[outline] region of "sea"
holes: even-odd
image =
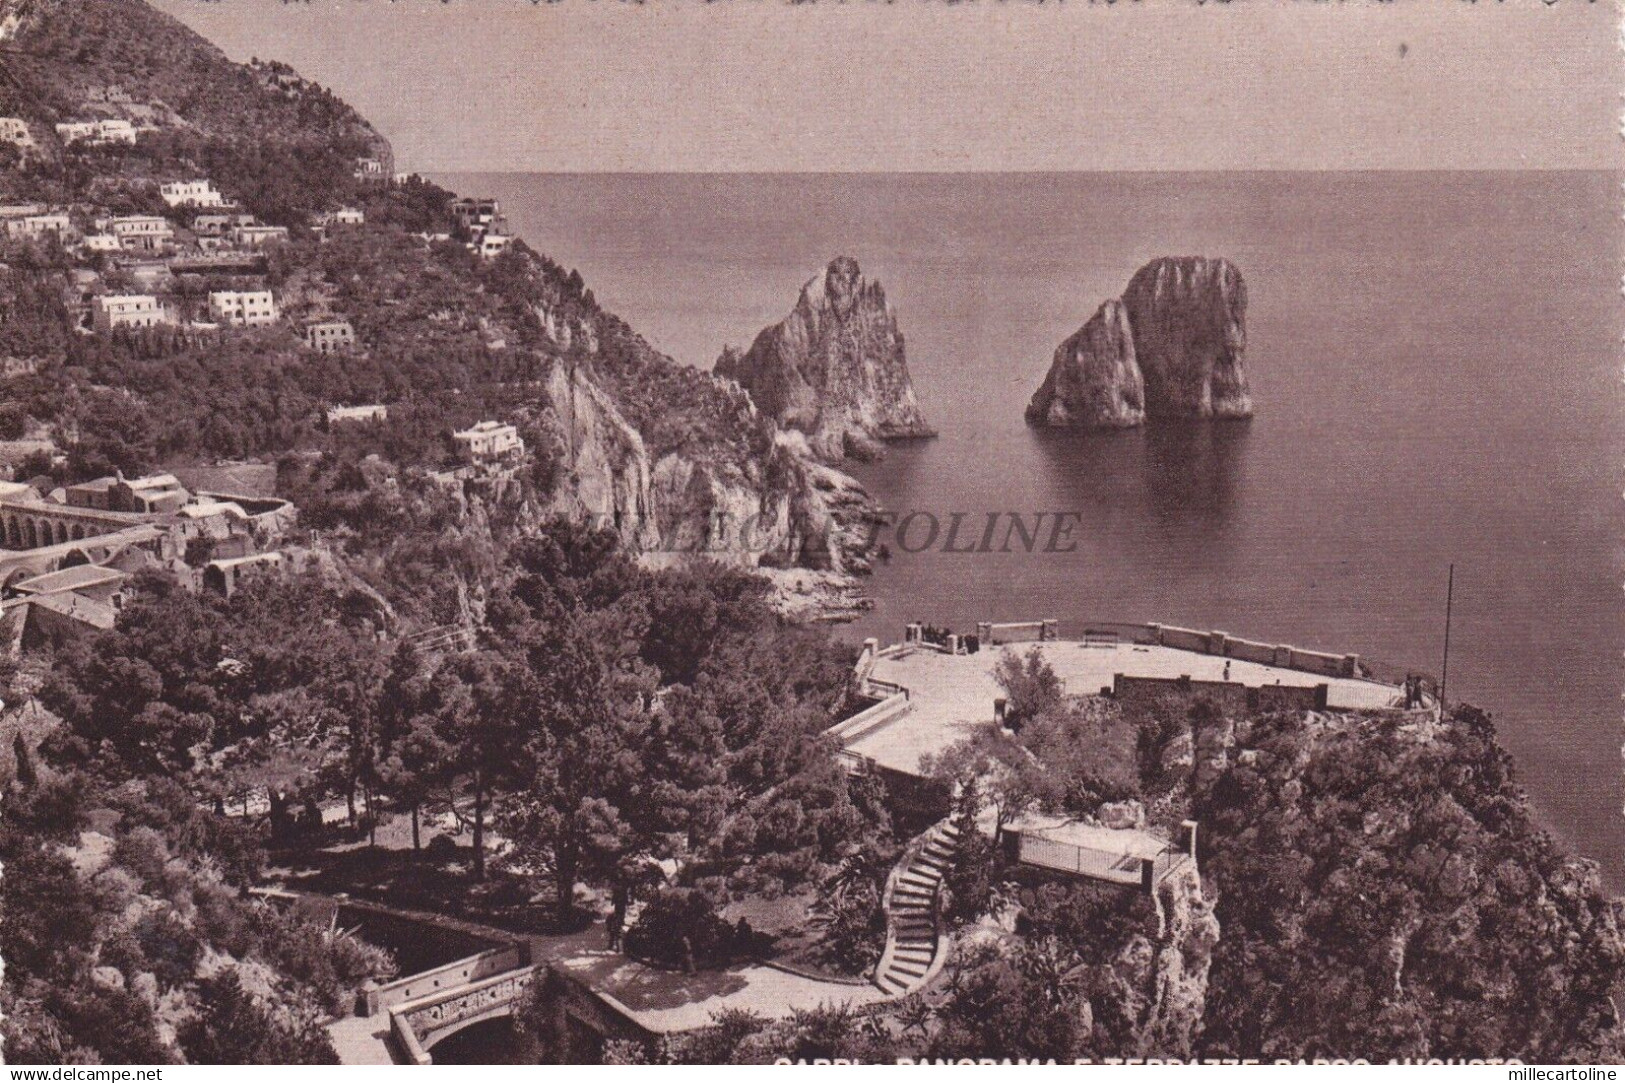
[[[512,226],[535,248],[580,271],[599,299],[675,360],[702,367],[789,312],[801,285],[837,254],[854,256],[895,305],[915,387],[938,438],[904,445],[851,471],[896,515],[1070,514],[1075,527],[1060,552],[960,553],[894,550],[869,583],[875,610],[839,634],[895,641],[911,619],[968,630],[980,620],[1154,621],[1345,653],[1438,675],[1444,667],[1448,577],[1453,564],[1447,692],[1490,711],[1542,822],[1571,850],[1599,861],[1613,890],[1625,889],[1620,727],[1625,615],[1622,513],[1621,176],[1603,172],[1487,172],[792,175],[452,175],[435,178],[464,194],[499,197]],[[1022,416],[1058,345],[1149,260],[1162,255],[1228,256],[1243,271],[1248,291],[1246,363],[1257,411],[1254,419],[1097,434],[1034,431]]]

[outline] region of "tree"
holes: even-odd
[[[1023,658],[1007,647],[994,667],[994,676],[1006,693],[1005,726],[1018,733],[1028,721],[1059,709],[1064,700],[1064,686],[1038,647],[1034,645]]]
[[[15,778],[18,784],[26,788],[31,788],[37,783],[37,774],[34,766],[32,754],[21,731],[14,734],[13,751],[15,766]]]
[[[489,799],[494,789],[509,780],[523,779],[521,754],[533,712],[524,696],[526,682],[516,659],[508,654],[490,650],[455,656],[439,669],[427,755],[434,756],[434,748],[449,750],[444,763],[448,777],[463,779],[472,797],[473,873],[477,880],[486,876],[485,831]]]
[[[943,873],[943,885],[947,890],[948,903],[945,914],[951,922],[962,925],[976,921],[988,912],[994,901],[995,852],[992,840],[981,831],[979,820],[983,804],[979,783],[974,776],[961,783],[950,822],[958,830],[952,856]]]
[[[235,971],[230,969],[200,983],[200,1014],[180,1030],[180,1043],[191,1063],[224,1065],[245,1064],[338,1064],[338,1057],[326,1032],[312,1014],[286,1021],[273,1018],[243,987]]]

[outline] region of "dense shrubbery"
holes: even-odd
[[[1256,723],[1248,740],[1257,756],[1226,771],[1196,795],[1195,810],[1207,833],[1205,875],[1216,888],[1223,935],[1215,954],[1206,1012],[1206,1047],[1216,1056],[1515,1057],[1529,1063],[1616,1062],[1622,1054],[1616,1010],[1625,971],[1625,950],[1616,905],[1604,897],[1592,866],[1565,858],[1533,822],[1485,714],[1464,706],[1430,739],[1380,719],[1314,732],[1285,717]]]
[[[183,1056],[194,1063],[331,1062],[336,1059],[319,1020],[354,982],[389,973],[388,958],[284,917],[238,894],[259,861],[258,843],[242,830],[200,809],[194,796],[172,782],[152,778],[111,789],[79,773],[52,771],[30,783],[12,782],[0,831],[7,968],[0,998],[5,1010],[6,1057],[9,1063],[171,1063]]]

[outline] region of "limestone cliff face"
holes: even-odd
[[[732,378],[749,391],[758,408],[784,428],[804,433],[811,451],[825,462],[836,462],[848,455],[869,456],[877,451],[876,441],[933,435],[920,410],[906,364],[903,337],[880,284],[865,279],[855,259],[840,256],[804,286],[793,311],[783,321],[762,331],[748,350],[726,349],[714,368],[718,375]]]
[[[676,451],[653,459],[640,435],[584,367],[555,362],[544,385],[550,419],[560,443],[565,475],[545,511],[613,528],[625,544],[651,565],[669,564],[697,555],[740,566],[798,566],[847,573],[868,569],[864,520],[874,510],[870,497],[855,480],[809,459],[796,441],[781,435],[763,458],[688,455]]]
[[[1155,946],[1152,990],[1140,1028],[1142,1054],[1189,1058],[1200,1035],[1213,953],[1221,934],[1211,901],[1204,897],[1200,877],[1190,869],[1159,886],[1158,901],[1163,917],[1162,935]]]
[[[1145,419],[1143,384],[1126,309],[1119,300],[1107,300],[1089,321],[1057,349],[1049,373],[1026,410],[1028,422],[1054,427],[1109,428],[1137,426]]]
[[[1049,373],[1026,410],[1029,423],[1055,427],[1098,428],[1133,426],[1145,421],[1250,417],[1253,409],[1244,363],[1246,287],[1239,270],[1226,258],[1164,257],[1143,266],[1132,278],[1120,301],[1108,300],[1088,323],[1058,348]]]

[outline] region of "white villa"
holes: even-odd
[[[289,237],[289,230],[284,226],[261,225],[243,225],[235,228],[232,232],[232,238],[239,247],[252,248],[262,247],[267,244],[287,241]]]
[[[329,354],[353,347],[355,343],[355,336],[353,326],[348,321],[329,320],[310,323],[305,329],[305,341],[309,347],[322,354]]]
[[[368,423],[386,420],[388,415],[387,406],[379,404],[344,407],[332,407],[327,412],[327,419],[330,424],[357,423]]]
[[[239,326],[261,326],[273,323],[278,319],[278,314],[273,294],[268,290],[255,291],[217,291],[209,293],[209,309],[212,320]]]
[[[160,194],[167,205],[173,208],[186,207],[220,207],[226,205],[226,201],[222,194],[214,188],[212,182],[206,179],[172,182],[163,184],[160,189]]]
[[[60,237],[68,235],[71,231],[71,223],[68,214],[59,212],[48,212],[4,219],[5,234],[12,239],[20,239],[37,237],[53,233]]]
[[[93,322],[97,331],[106,332],[122,327],[148,328],[170,322],[168,315],[153,295],[107,295],[96,298],[93,304]]]
[[[66,145],[81,143],[111,143],[132,144],[136,143],[136,130],[128,119],[109,119],[67,122],[55,125],[56,135]]]
[[[480,422],[468,430],[454,432],[453,438],[469,457],[475,460],[485,460],[499,458],[510,453],[523,450],[523,443],[514,425],[490,420]]]
[[[36,149],[37,145],[27,122],[21,118],[11,117],[0,117],[0,142],[10,143],[25,153]]]
[[[160,216],[137,215],[116,217],[111,222],[111,232],[119,239],[120,248],[154,250],[165,248],[173,239],[174,232],[168,221]]]

